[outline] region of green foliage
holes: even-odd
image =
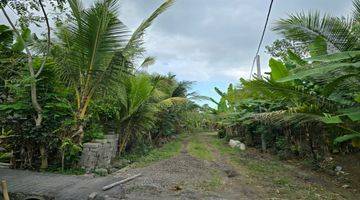
[[[143,47],[144,41],[143,41],[145,33],[146,30],[150,27],[154,20],[171,6],[174,2],[174,0],[166,0],[163,4],[158,7],[147,19],[143,21],[140,25],[134,32],[128,42],[124,50],[126,57],[131,58],[136,58],[140,56],[145,52],[145,48]]]
[[[52,167],[50,166],[47,170],[48,172],[61,174],[70,175],[84,175],[86,172],[86,170],[82,168],[67,168],[63,170],[60,166],[60,168],[58,167]]]
[[[336,53],[323,55],[311,57],[306,60],[312,61],[323,62],[333,62],[346,60],[355,58],[359,56],[360,56],[360,51],[343,51],[345,52],[340,52]]]
[[[5,162],[10,162],[11,156],[11,154],[6,152],[0,152],[0,162],[7,163]]]
[[[78,160],[79,153],[81,152],[82,148],[82,147],[76,144],[69,138],[64,138],[61,143],[60,148],[63,153],[65,157],[64,157],[67,163],[72,163]]]
[[[344,135],[339,137],[338,137],[334,140],[335,144],[341,143],[344,142],[351,140],[354,140],[355,141],[360,139],[360,133],[355,133],[353,134]],[[359,147],[358,144],[357,147]]]
[[[285,37],[282,42],[278,41],[268,48],[268,53],[282,60],[270,59],[269,66],[271,70],[270,77],[263,77],[250,80],[241,79],[236,88],[225,93],[217,91],[221,97],[217,110],[218,118],[218,125],[221,129],[219,135],[229,138],[235,137],[246,142],[248,146],[254,146],[271,152],[275,152],[282,158],[287,158],[293,156],[306,157],[315,163],[320,161],[324,156],[333,150],[341,150],[347,153],[356,152],[360,142],[359,136],[360,126],[359,103],[358,98],[360,90],[359,44],[358,39],[359,33],[356,28],[358,23],[359,9],[355,9],[354,20],[345,20],[341,18],[321,14],[317,12],[294,14],[277,22],[274,29]],[[305,51],[298,51],[294,48],[296,44]],[[355,8],[359,8],[359,1],[354,1]],[[233,105],[234,109],[228,109]]]
[[[104,134],[103,127],[100,125],[96,123],[92,123],[88,128],[85,134],[84,141],[85,142],[91,142],[92,140],[99,139],[104,139]]]
[[[225,138],[226,134],[226,131],[224,129],[220,129],[218,132],[218,136],[220,139]]]
[[[182,145],[182,141],[184,137],[184,135],[180,135],[178,138],[165,144],[165,145],[160,148],[155,148],[146,153],[141,152],[141,154],[133,154],[125,155],[125,158],[127,158],[131,160],[131,162],[135,162],[133,166],[136,167],[143,167],[157,161],[170,158],[179,154],[181,150]]]
[[[50,27],[51,47],[49,55],[44,44],[48,40],[35,35],[31,25],[42,25],[45,21],[45,16],[39,16],[34,10],[41,11],[41,1],[33,2],[19,2],[15,5],[16,1],[3,2],[18,12],[19,16],[16,24],[21,36],[16,38],[12,30],[4,25],[0,25],[0,126],[3,131],[1,135],[5,140],[0,142],[6,147],[7,153],[14,151],[12,159],[16,161],[14,167],[36,169],[42,158],[47,158],[52,170],[65,173],[76,165],[82,150],[82,143],[104,138],[105,134],[118,134],[120,138],[120,154],[134,150],[146,153],[154,146],[159,145],[180,133],[203,129],[213,126],[211,113],[213,110],[202,108],[195,104],[194,100],[207,99],[190,91],[193,82],[176,80],[175,76],[171,74],[166,76],[139,72],[140,67],[147,67],[155,62],[155,57],[145,56],[144,37],[146,31],[156,19],[173,4],[174,0],[167,0],[154,11],[132,34],[118,17],[118,0],[96,1],[89,7],[84,7],[81,0],[69,0],[65,6],[63,1],[50,0],[48,6],[54,7],[55,27]],[[154,160],[158,156],[168,156],[181,147],[180,143],[176,142],[171,146],[164,146],[166,152],[150,153],[148,160]],[[30,95],[35,83],[36,85],[36,95],[42,111],[35,110]],[[41,126],[35,125],[34,118],[38,117],[41,111],[42,122]],[[31,57],[34,70],[36,75],[32,75],[27,61]],[[31,50],[31,55],[23,52],[25,47]],[[39,146],[45,152],[40,153]],[[62,10],[62,15],[56,12]],[[142,58],[143,62],[137,66]]]
[[[286,67],[283,63],[272,58],[271,58],[269,62],[269,65],[271,69],[271,75],[270,73],[271,79],[275,81],[287,76],[288,76],[289,73]]]
[[[28,28],[26,28],[22,30],[21,34],[21,38],[19,37],[16,38],[16,42],[15,43],[12,47],[12,50],[20,52],[24,50],[26,46],[26,42],[27,44],[31,39],[31,30]]]
[[[356,45],[358,40],[356,36],[352,33],[351,24],[351,20],[347,21],[337,17],[333,17],[328,15],[322,15],[318,12],[310,12],[308,13],[302,13],[292,14],[286,19],[282,19],[278,21],[273,29],[274,30],[284,35],[286,39],[307,44],[314,44],[312,51],[315,52],[323,52],[324,49],[324,45],[315,45],[323,42],[319,40],[323,39],[330,44],[335,48],[340,51],[344,51],[353,49]]]
[[[290,41],[286,39],[280,39],[282,40],[276,39],[272,44],[265,47],[266,51],[266,53],[270,54],[271,56],[275,58],[280,59],[283,61],[285,61],[289,59],[289,52],[292,52],[293,54],[298,56],[302,58],[307,55],[308,49],[306,45],[300,45],[292,41]]]
[[[9,48],[10,48],[13,42],[13,33],[8,26],[4,25],[1,24],[0,27],[0,49]]]
[[[322,55],[327,54],[327,43],[325,39],[321,36],[317,36],[314,40],[309,46],[309,50],[310,54],[312,57]]]

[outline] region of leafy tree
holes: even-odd
[[[290,51],[297,55],[299,55],[302,57],[306,57],[308,53],[309,50],[308,49],[304,44],[293,42],[286,39],[280,39],[282,40],[276,39],[272,44],[265,47],[266,49],[266,53],[270,54],[270,56],[281,59],[283,61],[287,61],[288,59],[289,54],[287,53]]]

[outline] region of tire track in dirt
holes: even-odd
[[[247,180],[248,179],[244,173],[243,175],[243,170],[238,167],[233,166],[230,162],[229,155],[223,154],[211,144],[211,134],[206,134],[202,134],[203,140],[204,138],[205,143],[210,150],[213,154],[215,159],[212,164],[216,168],[222,172],[223,176],[225,182],[222,187],[223,192],[227,197],[229,199],[263,199],[262,195],[260,194],[265,193],[258,188],[250,187]]]

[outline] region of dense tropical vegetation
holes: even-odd
[[[360,12],[360,0],[354,0],[354,12],[350,18],[322,15],[318,12],[300,13],[278,21],[273,29],[284,37],[265,48],[272,57],[269,62],[270,72],[260,77],[255,75],[251,80],[240,79],[239,83],[229,85],[226,92],[214,88],[221,97],[220,102],[210,99],[218,106],[215,110],[207,105],[199,106],[195,102],[200,99],[208,99],[191,91],[192,82],[177,80],[175,75],[150,74],[144,69],[155,63],[155,58],[146,56],[143,37],[153,21],[173,4],[174,0],[167,0],[160,6],[132,32],[127,27],[118,17],[119,0],[97,0],[91,7],[85,7],[80,0],[22,1],[9,0],[0,2],[0,8],[8,23],[0,26],[0,151],[0,161],[10,162],[14,168],[40,169],[45,170],[51,167],[62,169],[76,167],[80,158],[83,143],[103,138],[108,134],[119,135],[118,157],[134,151],[144,154],[152,147],[161,145],[183,132],[193,132],[199,130],[218,130],[219,137],[238,138],[249,146],[257,147],[265,152],[275,152],[282,158],[300,157],[310,159],[316,167],[330,153],[350,153],[359,152],[360,142],[360,46],[359,38]],[[10,16],[9,11],[16,14],[16,19]],[[45,10],[53,9],[50,16]]]
[[[360,71],[359,64],[360,54],[359,47],[360,1],[354,0],[354,12],[350,18],[325,15],[315,12],[292,14],[287,18],[277,21],[273,29],[284,37],[266,48],[268,53],[273,56],[268,63],[272,71],[260,78],[254,76],[252,80],[241,79],[237,85],[230,84],[227,91],[223,92],[215,88],[222,99],[217,104],[218,123],[221,128],[218,136],[225,137],[239,137],[250,146],[257,146],[263,150],[275,152],[284,158],[298,157],[309,158],[317,165],[327,154],[340,152],[345,153],[358,152],[360,145]]]
[[[118,17],[119,0],[99,0],[89,7],[84,7],[81,1],[75,0],[46,2],[40,1],[2,1],[0,7],[10,26],[0,24],[0,112],[0,145],[5,151],[0,154],[2,160],[10,161],[14,168],[46,169],[50,167],[72,167],[76,165],[82,150],[82,143],[102,138],[107,134],[118,134],[120,138],[119,147],[119,156],[129,151],[145,149],[163,143],[166,139],[183,132],[203,128],[202,109],[193,100],[202,97],[190,91],[192,82],[178,81],[173,74],[166,75],[150,74],[141,69],[155,63],[155,58],[145,56],[144,40],[145,31],[159,15],[172,5],[173,0],[167,0],[158,8],[132,33]],[[16,21],[8,15],[9,9],[17,15]],[[50,17],[45,10],[54,10]],[[36,27],[47,27],[40,31]]]

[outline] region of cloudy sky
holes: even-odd
[[[240,77],[248,78],[252,61],[260,38],[270,0],[176,0],[175,4],[155,21],[153,25],[147,32],[146,40],[147,54],[157,58],[156,64],[150,67],[148,71],[165,74],[171,72],[177,75],[178,79],[183,80],[195,81],[194,90],[203,95],[219,98],[214,91],[215,86],[225,90],[229,83],[237,83]],[[275,0],[268,30],[265,37],[263,47],[281,36],[270,31],[271,26],[277,19],[286,17],[290,13],[313,10],[318,10],[335,15],[350,15],[352,7],[351,0]],[[121,7],[120,18],[132,31],[165,0],[121,0]],[[264,52],[264,47],[260,52],[263,71],[267,70],[267,62],[269,58]],[[89,5],[93,0],[82,0]],[[0,14],[0,22],[4,23],[4,18]]]
[[[217,86],[224,90],[230,82],[236,82],[241,77],[249,78],[251,62],[257,47],[266,15],[270,0],[179,0],[165,13],[159,17],[148,32],[146,40],[147,51],[148,55],[155,56],[157,60],[156,64],[150,67],[148,71],[161,73],[174,72],[180,80],[197,81],[193,89],[201,94],[218,98],[213,88]],[[318,10],[335,15],[350,15],[352,7],[351,0],[275,0],[270,21],[270,28],[274,21],[291,13],[312,10]],[[164,0],[123,0],[121,8],[121,18],[132,30]],[[267,45],[280,36],[268,29],[263,46]],[[262,65],[265,71],[268,58],[264,51],[264,47],[261,51]]]

